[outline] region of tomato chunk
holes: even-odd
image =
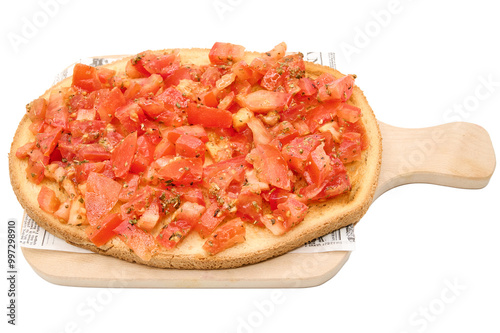
[[[193,136],[189,135],[181,135],[178,139],[175,144],[176,153],[181,156],[187,157],[200,158],[204,161],[205,155],[205,149],[206,151],[205,144],[201,140]]]
[[[262,181],[274,186],[287,190],[291,190],[291,182],[288,165],[280,151],[274,146],[262,144],[253,149],[247,156],[247,161],[253,165],[257,173],[257,177]]]
[[[214,199],[211,203],[201,217],[200,221],[196,225],[196,229],[202,238],[208,237],[215,229],[225,218],[227,214],[225,210],[220,207],[218,203]]]
[[[205,127],[211,127],[230,128],[232,125],[232,113],[226,110],[219,109],[192,103],[190,103],[187,109],[188,118],[188,122],[195,125],[197,124],[202,125]]]
[[[156,239],[159,244],[168,249],[171,249],[178,245],[192,229],[193,225],[192,223],[184,220],[178,220],[170,222],[165,228],[164,227]]]
[[[85,207],[88,221],[92,225],[96,225],[101,217],[105,216],[115,205],[118,201],[119,195],[121,191],[122,187],[119,183],[99,173],[91,172],[89,175],[87,182],[87,187],[85,195]]]
[[[222,65],[226,64],[240,61],[243,57],[244,53],[244,47],[239,45],[228,43],[216,42],[211,49],[209,53],[209,59],[211,63],[218,65]]]
[[[158,174],[166,181],[171,181],[175,185],[191,185],[194,183],[200,182],[202,180],[203,168],[203,161],[198,158],[187,158],[177,157],[172,159],[168,162],[162,167],[158,170]]]
[[[292,94],[282,92],[278,92],[263,90],[259,90],[244,96],[238,96],[237,100],[240,106],[248,108],[251,111],[258,113],[263,113],[275,110],[280,111],[284,110],[288,105],[291,100]]]
[[[149,261],[154,253],[157,251],[157,246],[153,236],[150,234],[142,230],[135,225],[131,224],[127,221],[124,221],[113,230],[117,235],[128,247],[132,249],[135,254],[141,259],[145,261]]]
[[[214,231],[203,245],[203,249],[209,253],[210,255],[214,255],[228,248],[232,247],[245,241],[246,230],[243,221],[239,218],[235,218],[225,223],[219,227]]]
[[[116,177],[122,178],[126,176],[131,167],[133,158],[137,148],[137,132],[133,132],[126,137],[113,151],[111,155],[111,161],[112,167]]]
[[[44,211],[48,213],[52,214],[59,208],[60,204],[60,202],[56,195],[54,191],[49,188],[45,186],[42,186],[37,198],[40,208]]]
[[[89,225],[86,230],[86,233],[90,240],[95,245],[99,247],[105,244],[112,238],[116,235],[113,230],[120,225],[123,221],[119,213],[113,213],[115,214],[110,214],[101,219],[96,225]]]
[[[74,86],[89,92],[96,90],[101,89],[102,85],[99,79],[96,68],[87,65],[81,64],[76,64],[73,71],[72,84]]]

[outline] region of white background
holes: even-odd
[[[357,83],[364,91],[379,120],[399,127],[426,127],[459,120],[480,124],[489,132],[496,149],[500,148],[500,23],[498,6],[491,0],[459,1],[402,0],[350,1],[255,1],[245,0],[167,1],[60,1],[54,7],[55,0],[10,1],[0,12],[1,120],[1,187],[2,191],[0,268],[6,272],[6,223],[9,217],[21,220],[22,211],[11,189],[8,176],[7,155],[15,129],[23,114],[25,104],[42,94],[50,85],[55,74],[82,57],[113,54],[132,54],[148,49],[179,47],[211,47],[216,40],[238,43],[250,50],[266,51],[281,41],[287,42],[290,50],[334,50],[337,54],[337,67],[341,72],[358,74]],[[484,190],[466,190],[428,185],[406,185],[390,191],[376,201],[356,228],[357,248],[341,271],[331,280],[318,287],[303,289],[184,290],[168,289],[117,289],[111,294],[108,290],[56,286],[41,279],[18,253],[18,327],[6,324],[7,283],[0,272],[0,328],[8,332],[71,332],[71,322],[79,332],[141,331],[182,332],[312,332],[328,331],[351,332],[499,332],[500,290],[499,254],[500,220],[498,213],[500,182],[497,172]],[[481,79],[492,81],[489,92]],[[91,308],[92,300],[97,300],[97,307]],[[476,89],[484,93],[478,99]],[[459,115],[457,107],[466,111]]]

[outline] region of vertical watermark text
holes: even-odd
[[[16,325],[17,317],[17,295],[18,291],[17,284],[18,277],[16,257],[16,237],[17,233],[16,220],[12,219],[7,222],[7,259],[6,257],[7,265],[6,278],[8,282],[7,287],[7,298],[8,300],[6,309],[7,311],[7,322],[12,325]]]

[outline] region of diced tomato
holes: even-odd
[[[353,123],[357,122],[360,119],[361,115],[361,109],[355,106],[346,103],[342,103],[342,107],[339,108],[337,113],[338,117],[343,119],[348,122]]]
[[[29,153],[35,149],[36,145],[36,143],[34,142],[29,142],[20,147],[16,150],[16,157],[20,159],[23,159],[29,156]]]
[[[150,186],[145,186],[135,192],[129,196],[129,201],[121,205],[120,210],[122,218],[127,221],[131,220],[135,220],[141,216],[155,199],[156,190]]]
[[[194,183],[200,182],[202,180],[203,168],[203,161],[198,158],[187,158],[177,157],[172,159],[165,165],[158,170],[158,174],[166,181],[171,181],[175,185],[191,185]]]
[[[90,241],[95,245],[99,247],[105,244],[112,238],[116,235],[113,230],[119,226],[123,221],[119,213],[116,213],[107,215],[98,221],[96,225],[89,225],[86,229],[86,233]]]
[[[56,146],[59,139],[62,133],[62,129],[58,127],[54,128],[48,129],[43,133],[36,134],[36,144],[40,149],[42,153],[46,156],[50,156],[50,155]]]
[[[230,128],[232,125],[232,113],[228,111],[201,105],[193,103],[189,103],[187,110],[188,118],[188,122],[195,125],[197,124],[206,127],[213,127]]]
[[[288,93],[282,92],[278,92],[263,90],[259,90],[244,96],[237,96],[236,99],[240,106],[248,108],[251,111],[258,113],[266,113],[274,110],[281,111],[287,107],[291,100],[292,95]]]
[[[235,74],[231,72],[232,73],[224,74],[218,81],[217,79],[216,86],[217,90],[221,91],[222,90],[231,85],[235,80],[236,76]]]
[[[243,82],[247,82],[251,85],[256,83],[262,78],[262,74],[259,73],[255,71],[244,61],[240,61],[236,63],[231,67],[231,71],[236,75],[236,79]]]
[[[320,82],[318,85],[318,100],[321,101],[334,100],[338,100],[345,101],[349,99],[352,93],[354,86],[354,77],[350,74],[339,79],[335,79],[331,81]]]
[[[121,178],[125,177],[129,171],[137,148],[137,132],[133,132],[126,137],[112,152],[111,159],[112,166],[115,173],[116,177]]]
[[[152,235],[142,230],[135,225],[130,224],[128,221],[123,221],[119,226],[114,229],[114,231],[117,235],[128,247],[132,249],[135,254],[141,259],[145,261],[149,261],[156,250],[157,245]]]
[[[28,116],[32,122],[38,121],[42,121],[44,120],[47,108],[47,101],[43,98],[38,98],[27,105],[27,114]]]
[[[65,92],[62,88],[61,90],[51,92],[45,115],[45,122],[50,125],[54,127],[59,127],[67,131],[69,127],[69,115],[68,108],[64,100]]]
[[[77,183],[82,183],[87,180],[88,177],[91,172],[102,173],[105,167],[105,163],[103,162],[91,162],[87,163],[79,163],[74,166],[75,170],[75,178]]]
[[[302,77],[304,78],[299,79],[298,85],[300,89],[300,93],[306,96],[311,96],[316,94],[317,93],[317,89],[312,79],[307,77]]]
[[[153,74],[146,78],[136,79],[135,79],[137,83],[142,87],[135,97],[137,96],[142,97],[147,97],[154,96],[158,90],[162,87],[163,81],[163,79],[161,75],[157,74]]]
[[[270,68],[263,77],[261,81],[261,86],[268,90],[273,91],[280,86],[284,84],[285,80],[285,76],[283,74],[282,76],[283,72],[281,69],[281,74],[275,69],[277,68]]]
[[[222,75],[218,68],[210,66],[206,68],[206,69],[203,73],[200,78],[200,83],[205,86],[207,86],[213,88],[215,87],[216,83],[221,77]]]
[[[322,136],[318,134],[314,134],[303,137],[297,137],[291,141],[283,147],[282,152],[284,158],[288,164],[290,168],[300,173],[304,172],[311,152],[319,145],[322,139]]]
[[[322,200],[342,194],[350,189],[350,183],[345,166],[339,158],[331,158],[330,165],[330,173],[322,183],[313,183],[303,188],[301,188],[299,192],[304,200]]]
[[[260,119],[253,117],[247,121],[248,128],[249,127],[253,134],[253,141],[257,144],[268,144],[272,141],[273,137]]]
[[[274,67],[276,63],[276,59],[266,56],[264,57],[258,57],[254,58],[250,64],[250,68],[256,72],[262,75],[265,75],[269,69]]]
[[[142,109],[138,104],[134,103],[130,103],[120,107],[116,110],[115,115],[126,130],[130,133],[136,131],[142,130],[142,124],[144,123],[145,117],[144,113]]]
[[[187,201],[182,203],[178,209],[176,210],[172,216],[172,220],[182,220],[187,221],[193,225],[193,226],[200,221],[201,216],[202,216],[206,209],[204,205],[202,205],[189,201]]]
[[[118,201],[118,198],[122,188],[120,184],[112,179],[98,173],[92,172],[88,175],[85,197],[85,206],[88,222],[92,225],[96,225],[100,218],[106,215],[115,205]]]
[[[70,131],[73,138],[82,138],[81,142],[86,143],[92,143],[99,139],[100,136],[104,133],[106,125],[105,121],[89,120],[75,120],[70,123]]]
[[[153,201],[146,209],[143,214],[142,214],[138,220],[137,225],[140,228],[146,231],[151,231],[156,225],[159,221],[160,217],[160,210],[159,205],[157,201]]]
[[[263,211],[262,201],[262,197],[258,194],[250,190],[243,188],[241,192],[239,193],[236,208],[237,206],[237,216],[243,218],[248,219],[250,223],[259,222]]]
[[[231,92],[225,96],[219,103],[217,107],[219,109],[226,110],[230,108],[230,107],[233,103],[235,96],[234,92]]]
[[[167,137],[163,137],[159,144],[155,147],[154,153],[153,156],[153,160],[156,160],[164,156],[169,155],[175,155],[176,151],[175,144],[170,141]]]
[[[209,141],[207,132],[205,130],[202,125],[194,125],[192,126],[183,126],[176,128],[173,130],[168,132],[167,137],[172,143],[175,143],[180,136],[183,135],[190,135],[195,137],[199,139],[203,142],[205,143]]]
[[[60,221],[64,222],[68,222],[70,216],[70,212],[71,202],[72,201],[68,200],[60,204],[59,208],[53,213],[55,217],[57,217]]]
[[[130,172],[135,173],[139,173],[145,171],[147,167],[151,164],[154,158],[154,153],[156,146],[152,142],[148,135],[143,135],[137,138],[136,148],[136,152],[132,160],[130,168]]]
[[[291,190],[291,180],[288,165],[280,151],[274,146],[262,144],[253,149],[246,157],[247,161],[253,165],[256,171],[258,179],[262,181],[274,186],[287,190]]]
[[[287,121],[284,121],[280,122],[275,126],[271,129],[271,133],[273,134],[274,138],[278,140],[284,145],[288,144],[288,143],[299,135],[298,131],[294,128],[293,124]]]
[[[305,121],[309,128],[311,132],[315,132],[318,128],[327,123],[333,121],[335,116],[336,116],[339,109],[341,108],[342,104],[340,101],[329,101],[319,105],[315,108],[311,109],[308,113],[306,121]]]
[[[48,213],[52,214],[59,208],[60,204],[60,202],[56,195],[54,191],[49,188],[45,186],[42,186],[37,199],[39,205],[42,210]]]
[[[108,160],[110,159],[112,155],[107,148],[102,145],[98,143],[91,144],[87,144],[77,150],[76,159],[80,161],[85,161],[98,162]]]
[[[173,64],[177,59],[176,54],[172,53],[167,54],[153,55],[149,56],[145,56],[141,59],[141,63],[145,70],[152,74],[158,74],[162,73],[164,69],[169,67],[173,65]]]
[[[281,235],[287,232],[293,227],[303,221],[307,212],[307,206],[295,197],[292,195],[287,198],[285,202],[280,203],[277,205],[277,209],[273,210],[273,213],[264,215],[261,220],[264,225],[275,235]]]
[[[225,223],[216,229],[203,245],[203,249],[209,253],[210,255],[214,255],[228,248],[232,247],[245,241],[246,231],[243,221],[239,218],[235,218]]]
[[[282,42],[273,47],[273,49],[265,53],[266,55],[270,57],[278,60],[282,58],[286,55],[287,46],[285,42]]]
[[[269,203],[272,210],[276,210],[278,205],[278,204],[283,203],[287,200],[291,193],[288,191],[282,190],[284,189],[275,188],[269,193],[268,198]]]
[[[158,236],[157,235],[156,241],[164,247],[168,249],[171,249],[177,246],[193,228],[193,224],[190,222],[182,220],[177,220],[169,223],[166,227],[162,229]]]
[[[204,177],[204,183],[209,187],[215,187],[211,184],[216,184],[216,189],[225,190],[233,181],[240,182],[244,182],[244,174],[246,170],[250,167],[250,164],[245,160],[245,156],[242,155],[231,159],[226,160],[206,166],[203,173]]]
[[[177,194],[185,201],[195,203],[201,206],[205,206],[204,194],[203,193],[201,189],[197,187],[193,187],[189,186],[190,187],[174,187],[172,188],[172,192]]]
[[[98,67],[97,69],[96,67],[97,74],[100,82],[104,84],[109,84],[109,83],[114,76],[116,75],[116,71],[105,67]]]
[[[76,64],[73,70],[72,85],[88,92],[94,91],[102,88],[102,84],[99,79],[96,68],[87,65],[81,64]]]
[[[38,184],[44,179],[44,174],[45,166],[48,165],[50,157],[45,155],[38,149],[33,149],[28,153],[29,155],[28,165],[26,169],[27,178],[31,182]]]
[[[206,151],[205,144],[201,140],[191,135],[181,135],[176,141],[175,146],[175,150],[177,155],[185,157],[201,158],[204,162],[205,156],[205,149]]]
[[[198,232],[202,238],[208,237],[215,229],[225,218],[227,215],[227,211],[221,208],[219,204],[214,200],[213,200],[207,208],[201,217],[200,221],[197,223],[195,228]]]
[[[345,193],[350,190],[351,186],[348,175],[345,173],[340,173],[335,176],[327,182],[322,192],[317,196],[322,199],[329,198]]]
[[[300,223],[304,219],[307,212],[307,205],[302,202],[293,196],[289,196],[287,200],[283,203],[277,204],[277,210],[272,213],[283,217],[284,223],[285,228],[288,230]]]
[[[153,99],[145,98],[143,97],[138,100],[138,104],[144,111],[147,116],[154,120],[157,120],[160,115],[166,111],[167,111],[163,103],[163,102]]]
[[[120,192],[119,197],[119,201],[124,202],[128,202],[133,195],[136,191],[138,187],[140,178],[138,175],[132,174],[128,174],[124,180],[122,189]]]
[[[313,150],[310,154],[306,169],[304,173],[306,180],[309,184],[321,184],[329,177],[331,170],[331,159],[326,153],[324,149],[324,144],[322,143]]]
[[[209,53],[209,59],[212,64],[221,65],[231,63],[231,64],[239,61],[243,58],[244,52],[244,47],[239,45],[228,43],[216,42],[211,49]]]
[[[99,99],[96,110],[99,115],[101,120],[106,122],[110,122],[114,115],[116,110],[120,107],[124,106],[126,104],[126,100],[122,92],[118,87],[114,87],[104,98]]]
[[[341,159],[343,163],[348,163],[354,161],[360,160],[361,158],[362,147],[361,146],[361,136],[359,133],[349,132],[342,135],[342,141],[338,149],[340,155],[340,159]]]

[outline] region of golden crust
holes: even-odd
[[[231,268],[256,263],[283,254],[301,246],[311,240],[358,221],[364,215],[372,201],[377,185],[381,162],[382,140],[375,116],[362,91],[355,85],[352,96],[348,102],[361,108],[363,115],[362,119],[368,137],[369,147],[363,154],[362,160],[348,164],[348,171],[353,189],[348,193],[311,206],[304,221],[282,236],[275,236],[267,230],[247,224],[246,242],[233,247],[213,256],[207,255],[201,248],[204,241],[196,233],[192,233],[176,248],[171,250],[161,249],[147,262],[139,258],[120,240],[116,237],[102,247],[97,247],[88,240],[85,231],[85,226],[75,226],[62,223],[55,217],[41,210],[38,205],[37,196],[41,185],[50,186],[57,194],[59,190],[57,184],[45,179],[40,185],[35,185],[27,180],[25,171],[28,161],[16,158],[15,153],[18,147],[34,138],[28,128],[30,124],[29,118],[25,115],[20,123],[11,146],[9,157],[9,167],[12,186],[19,201],[28,214],[42,227],[56,236],[76,246],[124,260],[161,268],[200,269],[214,269]],[[183,63],[208,64],[208,49],[181,49],[180,54]],[[339,72],[330,68],[306,62],[306,73],[313,79],[326,71],[337,77],[344,76]],[[104,66],[123,72],[128,57]],[[47,98],[51,89],[71,85],[71,78],[67,78],[48,90],[41,96]],[[258,53],[247,52],[244,59],[250,62]],[[169,50],[155,51],[164,52]]]

